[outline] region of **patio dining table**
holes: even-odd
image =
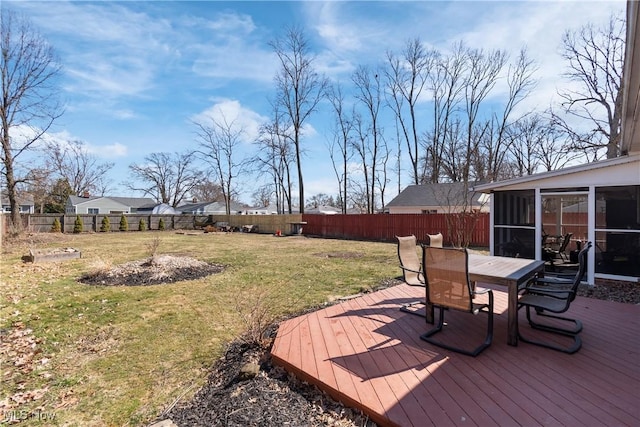
[[[509,345],[517,346],[518,342],[518,309],[517,305],[518,299],[518,290],[524,283],[535,275],[544,273],[544,261],[519,258],[473,254],[469,253],[469,277],[472,282],[481,282],[506,286],[508,289],[508,332],[507,341]],[[427,318],[427,322],[433,323],[433,306],[428,306],[426,312]]]

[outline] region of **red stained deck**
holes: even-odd
[[[359,408],[379,425],[400,426],[501,425],[632,426],[640,423],[640,306],[578,297],[567,314],[583,321],[582,349],[573,356],[524,343],[514,347],[506,345],[507,325],[507,295],[502,288],[492,286],[495,296],[494,338],[491,346],[475,358],[447,351],[423,341],[418,336],[429,328],[423,318],[400,312],[400,304],[424,297],[424,289],[400,285],[347,301],[282,323],[272,349],[273,361],[301,378],[317,386],[348,406]],[[450,310],[444,316],[448,325],[436,337],[444,341],[470,342],[472,348],[484,338],[486,315],[475,316]],[[531,332],[521,311],[520,327],[523,334]]]

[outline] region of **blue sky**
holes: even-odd
[[[297,25],[304,29],[316,56],[315,67],[329,78],[346,84],[358,64],[374,66],[382,62],[386,51],[399,52],[407,40],[418,37],[429,46],[446,51],[454,42],[463,41],[472,47],[505,50],[515,56],[523,45],[538,64],[536,93],[522,107],[543,109],[555,100],[556,89],[563,84],[561,76],[564,64],[559,55],[562,32],[590,22],[599,25],[607,21],[611,12],[625,10],[624,0],[604,2],[594,1],[449,1],[377,2],[315,1],[195,1],[95,2],[31,1],[15,2],[3,0],[3,6],[25,13],[56,50],[63,67],[60,83],[66,111],[50,132],[50,138],[83,140],[97,157],[116,164],[110,175],[114,195],[130,195],[119,184],[129,178],[128,165],[141,162],[151,152],[175,152],[197,147],[193,119],[216,109],[242,122],[248,131],[255,132],[261,121],[267,120],[270,112],[268,100],[275,93],[273,78],[278,69],[277,59],[267,43],[282,34],[286,26]],[[311,118],[304,142],[306,153],[303,162],[306,196],[321,193],[334,195],[339,191],[325,144],[329,137],[328,106],[321,106],[319,112]],[[241,200],[248,202],[259,180],[247,179],[242,184]],[[248,141],[242,149],[251,154],[253,148]],[[396,194],[387,194],[389,201]]]

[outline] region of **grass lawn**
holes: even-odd
[[[380,280],[400,275],[395,244],[233,233],[214,233],[194,235],[155,231],[72,235],[40,234],[18,242],[3,240],[0,280],[2,295],[0,302],[1,371],[0,416],[26,419],[21,425],[70,425],[87,426],[146,425],[177,399],[189,399],[205,381],[210,367],[221,355],[226,343],[239,336],[258,320],[277,319],[341,296],[350,295],[375,286]],[[150,286],[88,286],[77,281],[81,274],[148,257],[154,241],[159,236],[158,254],[182,255],[227,266],[223,272],[202,279]],[[72,247],[82,250],[82,258],[63,262],[34,264],[21,261],[30,248],[40,249]]]

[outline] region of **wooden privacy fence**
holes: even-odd
[[[280,230],[284,234],[295,234],[297,227],[302,227],[302,234],[330,238],[393,242],[397,235],[415,235],[419,242],[426,242],[426,235],[442,232],[445,244],[459,245],[461,241],[472,246],[489,247],[489,213],[473,214],[378,214],[334,215],[307,214],[273,215],[212,215],[213,222],[226,222],[230,227],[240,228],[244,225],[256,225],[259,233],[273,234]],[[203,221],[208,215],[169,215],[125,214],[129,231],[137,231],[142,218],[145,222],[147,230],[158,230],[160,219],[164,220],[165,230],[194,230],[195,220]],[[59,220],[63,233],[73,233],[76,214],[22,214],[24,227],[31,232],[50,232],[55,219]],[[105,216],[109,218],[111,231],[119,232],[121,214],[79,214],[83,224],[83,232],[100,232],[102,220]],[[8,220],[8,215],[2,215],[0,219]],[[5,233],[8,227],[3,227]]]
[[[110,224],[110,231],[119,232],[121,214],[22,214],[23,227],[32,232],[50,232],[55,219],[59,220],[63,233],[73,233],[76,216],[79,216],[83,224],[83,232],[100,232],[103,218],[108,216]],[[256,225],[258,232],[272,234],[279,230],[284,234],[292,234],[292,223],[299,223],[303,217],[299,214],[285,215],[211,215],[213,222],[223,222],[232,227],[240,229],[245,225]],[[140,220],[145,220],[146,230],[158,230],[160,221],[162,218],[166,230],[194,230],[195,226],[195,220],[200,221],[206,220],[209,215],[198,215],[180,214],[176,215],[124,214],[128,224],[128,231],[138,231]],[[4,215],[7,220],[9,215]]]
[[[383,241],[394,241],[396,236],[414,234],[420,243],[426,243],[426,234],[442,233],[445,244],[459,244],[463,238],[470,246],[489,247],[490,222],[488,213],[474,213],[472,214],[390,214],[330,215],[302,214],[303,221],[307,223],[303,228],[303,234],[332,238]]]

